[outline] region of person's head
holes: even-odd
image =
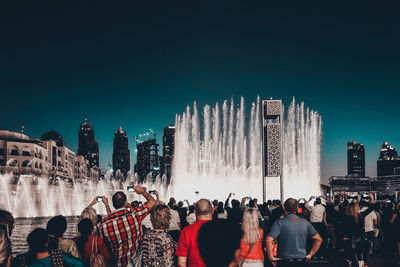
[[[49,243],[48,233],[45,229],[41,228],[36,228],[29,234],[27,238],[27,242],[29,247],[29,251],[33,252],[35,254],[40,252],[44,252],[48,250],[48,241]]]
[[[248,206],[251,208],[255,208],[256,207],[255,203],[253,199],[249,200]]]
[[[97,224],[98,222],[97,213],[95,209],[90,207],[90,208],[88,207],[83,210],[79,218],[78,222],[86,218],[90,219],[92,222],[93,226]]]
[[[213,203],[213,207],[217,207],[219,202],[218,201],[216,198],[214,201],[213,199],[212,205]]]
[[[47,228],[46,229],[50,237],[54,236],[55,237],[62,237],[65,232],[67,228],[67,222],[65,217],[61,215],[59,215],[50,219],[47,224]]]
[[[217,213],[224,213],[224,209],[223,204],[224,206],[223,202],[219,202],[218,205],[217,209]]]
[[[298,210],[298,203],[296,199],[292,198],[288,198],[284,203],[284,209],[287,214],[295,214]]]
[[[78,230],[81,236],[86,236],[90,235],[93,230],[93,224],[90,218],[85,218],[79,222],[78,225]]]
[[[15,221],[11,213],[5,210],[0,209],[0,224],[4,225],[7,229],[8,236],[11,236],[12,232],[14,228]]]
[[[321,204],[321,198],[317,197],[315,201],[316,206],[317,205]]]
[[[178,207],[181,208],[183,207],[183,202],[181,201],[178,202]]]
[[[126,207],[127,202],[127,198],[125,194],[121,191],[119,191],[115,193],[112,198],[112,202],[115,209],[119,209],[125,207]]]
[[[242,223],[243,236],[244,242],[248,244],[252,244],[259,240],[260,238],[259,222],[258,217],[257,210],[254,208],[249,208],[247,209],[246,209],[243,215],[243,225]]]
[[[139,206],[139,202],[136,200],[135,200],[131,202],[131,206],[134,208],[140,207]]]
[[[150,219],[154,229],[166,229],[169,227],[169,223],[171,218],[171,215],[170,208],[166,205],[159,204],[159,205],[154,206],[151,211]]]
[[[234,208],[238,208],[240,206],[240,202],[238,200],[234,199],[231,201],[232,208],[233,207]]]
[[[62,237],[65,232],[67,228],[67,222],[65,217],[60,215],[52,218],[48,221],[46,229],[47,232],[49,237],[49,243],[48,247],[51,249],[57,249],[58,247],[58,237]]]
[[[212,206],[209,200],[205,199],[200,199],[200,200],[196,202],[195,211],[195,213],[197,217],[206,216],[212,216],[213,210]]]
[[[346,213],[345,211],[346,216],[352,217],[355,222],[358,223],[359,207],[357,203],[356,202],[353,202],[349,203],[346,209]]]
[[[169,201],[168,206],[170,206],[170,208],[172,208],[176,205],[176,201],[175,198],[171,197]]]
[[[194,205],[190,205],[189,208],[189,214],[194,213],[195,207]]]

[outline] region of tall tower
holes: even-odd
[[[130,169],[130,151],[128,147],[128,139],[126,131],[124,131],[121,126],[115,133],[115,136],[113,142],[113,170],[115,171],[120,170],[124,177],[125,179],[127,174]]]
[[[163,156],[162,169],[162,173],[166,175],[167,180],[167,184],[169,184],[171,177],[171,172],[172,162],[174,154],[174,144],[175,128],[176,127],[171,125],[164,128],[163,143]]]
[[[347,147],[347,158],[348,176],[350,176],[365,177],[365,152],[363,144],[359,144],[355,142],[348,142]]]
[[[271,100],[262,100],[262,115],[263,135],[262,139],[263,143],[262,168],[263,166],[263,202],[267,199],[282,199],[283,195],[282,170],[282,133],[283,113],[282,100]]]
[[[158,153],[159,148],[159,144],[157,144],[156,139],[150,139],[148,140],[137,143],[137,162],[134,167],[135,173],[137,173],[139,177],[140,181],[144,181],[149,173],[152,177],[152,180],[155,181],[156,177],[160,172],[159,156]]]
[[[398,153],[397,152],[388,142],[384,142],[380,150],[380,155],[377,161],[377,176],[387,176],[399,174],[400,168],[400,157],[398,157]]]
[[[94,132],[93,128],[89,123],[87,118],[86,117],[83,123],[84,124],[80,124],[80,128],[78,134],[78,150],[77,154],[80,155],[84,156],[89,162],[89,167],[99,167],[99,148],[94,136]]]

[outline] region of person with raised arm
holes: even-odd
[[[141,225],[143,220],[149,213],[152,208],[156,203],[156,200],[147,192],[145,187],[137,186],[133,186],[136,193],[143,196],[148,201],[141,206],[134,208],[128,204],[126,195],[120,191],[115,193],[112,198],[113,205],[115,209],[112,213],[101,221],[100,226],[100,232],[103,238],[108,244],[112,252],[115,261],[114,266],[126,266],[136,250],[138,246],[139,240],[141,233]]]

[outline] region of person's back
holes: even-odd
[[[113,206],[117,209],[101,221],[100,226],[100,232],[103,238],[111,249],[113,255],[116,262],[114,266],[126,266],[129,260],[136,250],[140,238],[141,224],[144,218],[149,214],[149,210],[154,206],[155,202],[154,198],[149,194],[147,193],[145,188],[138,186],[134,187],[136,193],[141,194],[149,201],[145,203],[141,206],[136,208],[130,208],[130,206],[127,202],[126,195],[122,192],[115,193],[113,197]]]
[[[176,254],[178,257],[178,266],[183,266],[206,267],[199,253],[198,243],[197,241],[198,233],[202,225],[208,221],[212,220],[212,206],[210,202],[205,199],[200,199],[196,204],[195,211],[198,221],[184,228],[181,233],[177,247]]]
[[[318,250],[322,242],[322,239],[318,233],[310,223],[304,219],[296,215],[298,209],[297,200],[290,198],[285,201],[284,208],[286,214],[285,217],[278,219],[271,228],[266,240],[268,256],[271,262],[278,262],[278,266],[286,266],[285,264],[291,263],[292,261],[304,263],[312,257]],[[273,241],[278,240],[277,258],[273,254]],[[313,239],[313,245],[310,251],[307,254],[307,241]]]
[[[287,214],[283,219],[278,219],[272,227],[269,236],[271,236],[278,239],[278,251],[277,256],[284,259],[304,259],[306,256],[307,240],[318,233],[316,231],[309,222],[302,218],[294,214]]]

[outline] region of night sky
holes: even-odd
[[[154,129],[160,142],[164,126],[174,123],[175,113],[182,113],[187,105],[197,101],[200,106],[232,98],[238,103],[241,95],[246,98],[247,111],[257,96],[281,98],[287,106],[293,97],[321,113],[323,121],[322,176],[324,182],[328,176],[346,174],[346,141],[356,141],[365,144],[368,176],[376,176],[376,161],[381,143],[387,141],[400,151],[400,120],[399,113],[400,91],[400,18],[395,1],[370,5],[364,1],[332,1],[298,2],[275,1],[271,3],[264,1],[196,1],[112,1],[108,4],[83,1],[54,1],[44,4],[37,1],[13,1],[16,6],[1,6],[2,25],[0,51],[0,82],[1,94],[0,127],[18,131],[23,123],[26,134],[35,139],[48,130],[57,130],[63,137],[69,147],[76,151],[78,126],[86,116],[94,127],[96,138],[99,143],[101,168],[105,168],[112,159],[112,141],[115,131],[121,126],[128,131],[131,153],[131,168],[135,161],[133,136]]]

